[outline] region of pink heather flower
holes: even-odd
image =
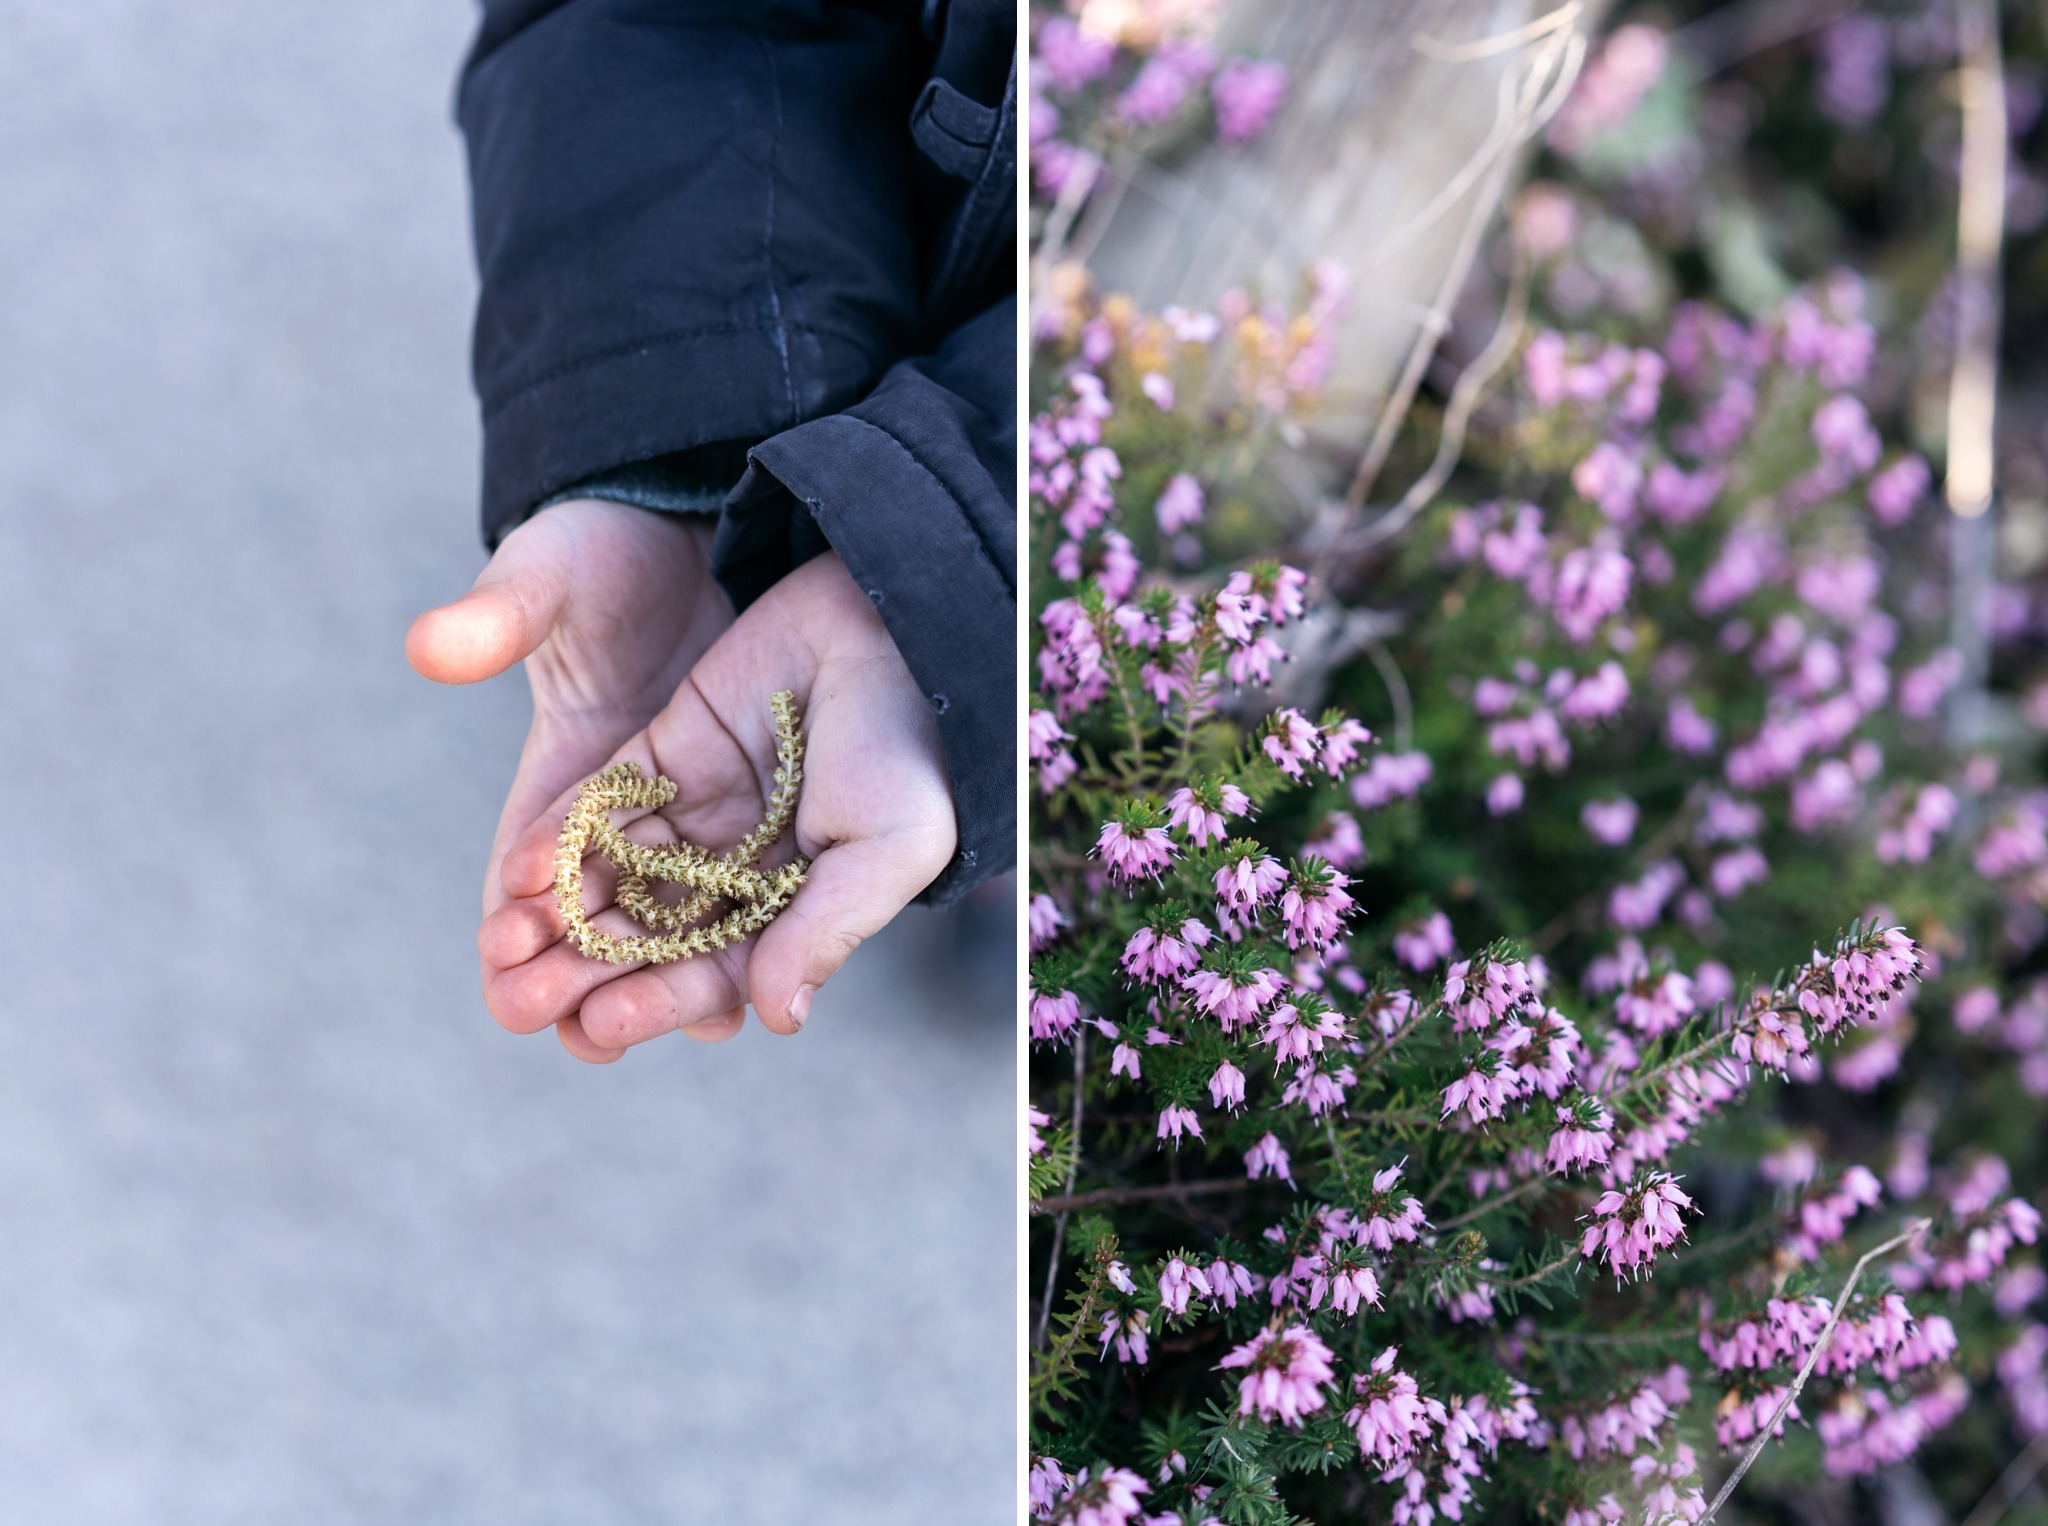
[[[1586,1219],[1589,1223],[1581,1238],[1581,1255],[1589,1260],[1605,1260],[1618,1279],[1649,1264],[1659,1251],[1684,1238],[1682,1212],[1692,1206],[1692,1200],[1677,1187],[1671,1174],[1659,1172],[1649,1175],[1642,1184],[1626,1191],[1611,1189],[1603,1193]]]
[[[1434,910],[1425,917],[1398,928],[1393,937],[1393,948],[1398,959],[1409,968],[1419,972],[1428,970],[1451,955],[1455,947],[1451,925],[1447,916],[1440,910]]]
[[[1211,84],[1211,95],[1216,109],[1218,134],[1226,143],[1246,143],[1262,134],[1279,108],[1287,90],[1288,74],[1284,66],[1275,62],[1253,62],[1241,59],[1232,61],[1217,72]]]
[[[1254,589],[1252,580],[1248,573],[1238,572],[1233,575],[1215,597],[1214,616],[1218,632],[1228,640],[1241,645],[1252,641],[1258,626],[1266,622],[1269,611],[1268,601]]]
[[[1215,1016],[1226,1033],[1257,1020],[1261,1011],[1277,999],[1284,987],[1283,979],[1270,969],[1256,969],[1237,977],[1211,970],[1198,970],[1184,979],[1182,987],[1190,993],[1197,1010]]]
[[[1195,478],[1184,472],[1170,478],[1155,506],[1155,516],[1161,532],[1167,535],[1175,535],[1202,521],[1205,505],[1203,490]],[[1170,407],[1170,401],[1160,406]]]
[[[1234,1309],[1240,1298],[1248,1298],[1256,1293],[1263,1280],[1241,1265],[1219,1258],[1211,1263],[1206,1274],[1214,1298],[1219,1305],[1226,1309]]]
[[[1049,895],[1038,893],[1030,898],[1027,915],[1030,950],[1035,953],[1047,946],[1057,938],[1061,929],[1069,925],[1069,921]]]
[[[1328,1279],[1328,1289],[1332,1310],[1352,1318],[1361,1305],[1377,1309],[1381,1306],[1380,1288],[1376,1274],[1368,1265],[1336,1270]],[[1309,1303],[1311,1310],[1320,1304],[1322,1289],[1318,1286],[1312,1293]]]
[[[1640,880],[1619,886],[1609,895],[1608,918],[1613,925],[1624,930],[1641,931],[1656,925],[1670,899],[1684,884],[1684,872],[1674,860],[1664,860],[1650,866]]]
[[[1064,1526],[1141,1526],[1140,1518],[1143,1507],[1137,1497],[1148,1492],[1150,1487],[1136,1472],[1121,1468],[1106,1468],[1099,1480],[1091,1480],[1087,1469],[1077,1475],[1071,1492],[1060,1501],[1059,1515]]]
[[[1345,812],[1333,812],[1325,819],[1321,835],[1304,845],[1303,854],[1319,858],[1340,868],[1348,869],[1358,864],[1366,854],[1361,831],[1355,818]]]
[[[1133,1080],[1141,1079],[1141,1064],[1139,1052],[1127,1042],[1118,1042],[1112,1056],[1111,1075],[1126,1074]]]
[[[1059,744],[1073,739],[1060,725],[1052,711],[1032,710],[1027,725],[1029,756],[1037,764],[1040,790],[1047,795],[1054,794],[1077,770],[1078,765],[1070,750]]]
[[[1487,531],[1481,542],[1482,553],[1489,568],[1500,578],[1520,582],[1539,568],[1547,566],[1549,545],[1542,531],[1543,515],[1539,508],[1526,504],[1517,508],[1509,529]]]
[[[1576,644],[1586,644],[1605,620],[1619,612],[1627,603],[1633,567],[1627,556],[1615,548],[1595,545],[1569,551],[1559,564],[1552,595],[1554,616],[1561,630]]]
[[[1127,975],[1139,982],[1153,984],[1179,979],[1199,967],[1200,957],[1198,950],[1210,941],[1212,934],[1200,920],[1186,919],[1177,932],[1142,927],[1130,939],[1120,962]]]
[[[1041,1520],[1049,1518],[1054,1507],[1073,1486],[1056,1458],[1036,1457],[1032,1462],[1028,1476],[1028,1504],[1030,1517]]]
[[[1926,662],[1902,675],[1898,687],[1898,707],[1903,714],[1913,719],[1925,719],[1934,716],[1946,694],[1963,676],[1964,664],[1961,655],[1951,648],[1943,648]]]
[[[1250,849],[1215,872],[1214,882],[1217,896],[1224,905],[1241,911],[1250,909],[1274,895],[1289,879],[1285,868],[1269,855]]]
[[[1446,1119],[1463,1108],[1473,1126],[1482,1128],[1487,1122],[1504,1116],[1507,1105],[1522,1094],[1519,1078],[1504,1068],[1489,1069],[1483,1062],[1492,1052],[1484,1051],[1467,1072],[1453,1080],[1443,1093],[1442,1117]],[[1525,1036],[1527,1030],[1514,1025]]]
[[[1999,1281],[1993,1293],[1993,1307],[2002,1318],[2015,1319],[2048,1290],[2048,1274],[2035,1262],[2010,1268]],[[2048,1330],[2043,1330],[2043,1337],[2048,1339]]]
[[[1163,630],[1158,620],[1147,611],[1135,605],[1125,604],[1112,610],[1111,617],[1123,635],[1125,644],[1135,649],[1151,650],[1156,648],[1163,637]]]
[[[1226,815],[1245,816],[1251,810],[1248,797],[1234,785],[1221,784],[1198,794],[1194,788],[1184,785],[1168,799],[1169,826],[1183,830],[1196,847],[1205,847],[1224,840],[1228,834]]]
[[[1678,1029],[1695,1010],[1693,983],[1683,974],[1672,972],[1659,976],[1644,974],[1616,996],[1615,1011],[1616,1020],[1644,1037],[1652,1038]]]
[[[1884,1015],[1893,998],[1919,978],[1922,965],[1918,946],[1901,930],[1894,927],[1860,944],[1842,943],[1831,956],[1817,953],[1795,980],[1800,1011],[1814,1020],[1819,1032],[1827,1035],[1847,1022],[1873,1022]]]
[[[1354,777],[1349,786],[1352,799],[1362,810],[1380,809],[1394,800],[1415,795],[1432,776],[1433,765],[1427,753],[1412,752],[1404,754],[1381,753],[1374,758],[1364,772]]]
[[[1187,98],[1192,88],[1214,68],[1213,50],[1202,42],[1171,42],[1162,46],[1146,61],[1117,103],[1117,114],[1127,121],[1139,125],[1155,124],[1173,116]]]
[[[1848,1220],[1861,1209],[1878,1204],[1883,1192],[1876,1176],[1862,1165],[1853,1165],[1827,1190],[1806,1198],[1798,1207],[1796,1227],[1782,1242],[1794,1257],[1810,1263],[1820,1260],[1821,1248],[1841,1240]]]
[[[1690,1384],[1684,1368],[1676,1364],[1649,1378],[1636,1389],[1584,1415],[1567,1415],[1558,1430],[1566,1451],[1577,1461],[1613,1454],[1627,1456],[1645,1443],[1655,1444],[1662,1425],[1690,1399]],[[1620,1514],[1604,1519],[1621,1520]]]
[[[1060,92],[1077,90],[1102,77],[1113,65],[1117,48],[1112,42],[1085,31],[1068,19],[1056,16],[1046,20],[1039,29],[1034,45],[1033,78]]]
[[[1275,640],[1260,634],[1243,646],[1233,651],[1226,660],[1226,674],[1231,684],[1236,686],[1255,685],[1262,686],[1270,683],[1273,663],[1285,660],[1286,652]]]
[[[1275,1045],[1276,1068],[1290,1060],[1304,1060],[1322,1052],[1327,1042],[1343,1040],[1345,1032],[1341,1015],[1332,1011],[1323,1011],[1312,1020],[1306,1019],[1292,1003],[1276,1007],[1267,1019],[1261,1042]]]
[[[1735,851],[1715,858],[1710,865],[1708,879],[1715,895],[1723,899],[1733,898],[1750,884],[1759,883],[1768,877],[1769,866],[1762,854],[1753,847],[1745,846]]]
[[[1346,717],[1322,733],[1320,764],[1331,778],[1341,778],[1344,772],[1356,762],[1360,749],[1373,741],[1373,733],[1359,721]]]
[[[1701,756],[1711,752],[1716,744],[1718,732],[1713,722],[1700,715],[1689,696],[1680,695],[1672,700],[1668,713],[1665,733],[1668,743],[1678,751],[1694,756]]]
[[[1581,811],[1582,826],[1599,842],[1609,846],[1620,846],[1633,836],[1639,817],[1639,807],[1633,799],[1623,796],[1608,800],[1589,801]]]
[[[1596,1102],[1587,1106],[1588,1117],[1582,1122],[1577,1109],[1562,1105],[1557,1107],[1558,1126],[1551,1136],[1543,1158],[1550,1169],[1560,1174],[1602,1165],[1607,1162],[1612,1141],[1612,1118],[1605,1106]]]
[[[1819,832],[1828,822],[1849,819],[1862,799],[1862,791],[1855,786],[1855,772],[1840,758],[1827,758],[1807,775],[1792,782],[1792,825],[1802,832]]]
[[[1559,708],[1566,718],[1582,724],[1613,717],[1626,705],[1630,690],[1626,675],[1619,663],[1610,660],[1602,664],[1593,674],[1578,680],[1564,698]]]
[[[1846,126],[1863,127],[1874,120],[1890,96],[1890,36],[1886,23],[1871,15],[1847,14],[1828,25],[1820,34],[1817,103],[1825,114]]]
[[[1175,389],[1170,378],[1158,371],[1148,371],[1140,378],[1140,390],[1161,412],[1171,412],[1175,402]]]
[[[1415,1378],[1394,1368],[1399,1349],[1390,1346],[1373,1361],[1370,1372],[1353,1377],[1354,1403],[1343,1419],[1355,1432],[1363,1458],[1385,1468],[1397,1464],[1428,1443],[1433,1428],[1444,1426],[1448,1413],[1440,1401],[1421,1397]]]
[[[1308,865],[1289,882],[1280,902],[1285,941],[1290,951],[1305,946],[1320,950],[1341,934],[1343,918],[1356,904],[1345,888],[1351,882],[1345,874],[1327,866]]]
[[[1285,625],[1288,621],[1297,619],[1305,612],[1308,574],[1297,568],[1282,565],[1275,574],[1271,597],[1272,618],[1276,625]]]
[[[1262,1137],[1245,1156],[1248,1178],[1255,1180],[1269,1174],[1291,1182],[1289,1155],[1273,1133],[1269,1132]]]
[[[1643,482],[1642,468],[1635,458],[1611,441],[1603,441],[1575,467],[1572,476],[1573,486],[1580,496],[1597,505],[1606,519],[1624,524],[1634,519],[1638,492]]]
[[[1176,1317],[1185,1316],[1191,1296],[1198,1294],[1206,1299],[1213,1296],[1210,1280],[1200,1268],[1190,1267],[1177,1255],[1169,1260],[1159,1274],[1158,1288],[1162,1309]]]
[[[1530,257],[1537,260],[1551,259],[1568,251],[1576,240],[1578,231],[1578,211],[1571,194],[1555,181],[1540,180],[1526,184],[1516,199],[1510,216],[1516,237]],[[1544,337],[1562,338],[1553,334]]]
[[[1246,1369],[1240,1384],[1239,1415],[1253,1414],[1267,1423],[1277,1420],[1291,1428],[1298,1428],[1305,1417],[1324,1407],[1327,1401],[1322,1385],[1335,1381],[1330,1349],[1306,1326],[1292,1325],[1278,1332],[1266,1328],[1218,1362],[1219,1369]]]
[[[1135,831],[1120,821],[1112,821],[1104,825],[1095,850],[1103,858],[1113,877],[1128,883],[1137,879],[1156,876],[1174,856],[1173,846],[1164,828],[1154,826],[1144,827]]]
[[[1812,435],[1825,460],[1839,464],[1854,475],[1866,472],[1875,464],[1881,449],[1881,442],[1863,404],[1853,396],[1841,395],[1830,399],[1816,411],[1812,425]]]
[[[1716,559],[1694,589],[1693,606],[1703,615],[1716,615],[1742,602],[1765,583],[1782,575],[1785,549],[1775,533],[1769,529],[1740,526],[1729,532]]]
[[[1052,1117],[1034,1106],[1027,1108],[1027,1149],[1029,1154],[1034,1155],[1044,1153],[1048,1148],[1048,1144],[1039,1131],[1053,1123]]]
[[[1262,741],[1263,752],[1290,777],[1298,781],[1304,777],[1304,765],[1313,762],[1321,742],[1320,731],[1296,710],[1290,707],[1281,709],[1268,722],[1270,732]]]
[[[1774,1011],[1765,1011],[1757,1015],[1752,1027],[1743,1029],[1736,1034],[1732,1047],[1737,1059],[1785,1074],[1795,1060],[1801,1060],[1808,1054],[1809,1046],[1803,1026]]]
[[[1881,524],[1891,528],[1903,523],[1928,490],[1931,480],[1930,471],[1925,461],[1917,455],[1908,455],[1896,461],[1872,478],[1868,488],[1868,500],[1873,512]]]
[[[1979,986],[1967,991],[1957,998],[1953,1011],[1953,1018],[1956,1028],[1963,1033],[1972,1034],[1982,1032],[1998,1021],[2001,1015],[2000,1003],[1996,991],[1988,987]]]
[[[1645,503],[1652,513],[1665,524],[1675,526],[1689,523],[1706,513],[1718,497],[1726,475],[1721,469],[1710,467],[1688,474],[1670,462],[1661,462],[1651,469],[1644,495]]]
[[[1538,974],[1528,963],[1483,957],[1478,961],[1462,960],[1448,967],[1442,1004],[1452,1018],[1454,1031],[1462,1034],[1485,1031],[1499,1019],[1540,1010]]]
[[[1490,782],[1485,795],[1485,803],[1489,814],[1496,816],[1507,815],[1520,808],[1524,798],[1523,782],[1517,774],[1504,773],[1497,776]]]
[[[1158,1123],[1157,1138],[1162,1140],[1170,1138],[1177,1143],[1187,1133],[1201,1139],[1202,1133],[1196,1114],[1191,1109],[1183,1106],[1171,1105],[1162,1111]]]
[[[1651,25],[1631,24],[1616,29],[1588,63],[1564,107],[1553,120],[1546,134],[1552,147],[1569,158],[1581,154],[1600,135],[1626,123],[1643,97],[1663,74],[1668,51],[1665,33]]]
[[[1245,1076],[1227,1059],[1220,1064],[1209,1080],[1208,1086],[1212,1099],[1212,1105],[1219,1109],[1227,1108],[1234,1111],[1243,1104],[1245,1096]]]
[[[1148,1340],[1149,1316],[1144,1310],[1131,1310],[1123,1312],[1110,1312],[1104,1315],[1099,1337],[1105,1359],[1113,1349],[1120,1363],[1142,1365],[1149,1360]]]
[[[1414,1243],[1428,1224],[1420,1201],[1412,1196],[1404,1196],[1397,1201],[1393,1194],[1402,1173],[1402,1165],[1395,1165],[1376,1172],[1374,1179],[1375,1207],[1353,1226],[1353,1239],[1359,1244],[1382,1253],[1389,1252],[1397,1243]]]
[[[1071,990],[1063,990],[1054,995],[1034,995],[1029,1014],[1031,1039],[1035,1042],[1051,1042],[1064,1038],[1078,1023],[1081,1015],[1078,997]]]

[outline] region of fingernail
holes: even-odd
[[[816,986],[807,983],[799,986],[793,996],[788,1009],[788,1015],[792,1025],[792,1031],[800,1031],[807,1019],[813,997],[816,993]]]

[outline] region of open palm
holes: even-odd
[[[509,535],[465,598],[419,616],[407,636],[407,656],[422,674],[439,682],[465,684],[492,677],[524,659],[534,703],[533,721],[497,830],[485,875],[483,906],[486,917],[505,902],[499,867],[507,848],[565,788],[592,772],[667,703],[690,668],[732,620],[732,606],[710,573],[711,518],[667,515],[602,501],[575,500],[549,507]]]
[[[554,1026],[571,1053],[598,1063],[616,1058],[633,1044],[679,1029],[705,1039],[737,1033],[749,1001],[770,1029],[789,1034],[803,1025],[812,995],[860,941],[881,928],[945,867],[956,845],[953,808],[935,718],[874,609],[832,554],[797,569],[756,602],[706,651],[649,723],[567,781],[506,848],[498,874],[503,900],[487,915],[480,933],[487,1001],[498,1022],[519,1033]],[[813,861],[806,882],[777,920],[755,937],[700,957],[664,966],[615,966],[587,959],[566,941],[553,893],[553,857],[562,818],[583,776],[627,758],[679,785],[675,803],[629,823],[626,835],[645,844],[685,840],[723,851],[759,822],[774,779],[776,745],[769,696],[794,691],[806,739],[805,780],[791,834],[763,861],[771,867],[800,852]],[[595,927],[624,935],[642,930],[609,902],[616,881],[608,863],[587,864],[584,901]]]

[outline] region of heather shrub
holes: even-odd
[[[1361,555],[1313,537],[1266,463],[1313,419],[1342,273],[1285,296],[1231,293],[1213,313],[1145,313],[1071,279],[1042,309],[1029,443],[1037,617],[1032,823],[1033,1510],[1042,1519],[1098,1523],[1700,1519],[1712,1488],[1765,1442],[1738,1499],[1825,1488],[1939,1457],[1968,1506],[2020,1445],[2048,1432],[2048,1329],[2039,1322],[2039,1099],[2048,1093],[2048,985],[2038,975],[2048,827],[2035,734],[1986,690],[1953,636],[1946,516],[1930,471],[1895,432],[1898,365],[1860,278],[1834,269],[1745,316],[1712,294],[1648,316],[1603,303],[1567,322],[1543,284],[1575,262],[1517,227],[1544,310],[1490,390],[1456,478],[1399,534]],[[1561,113],[1552,135],[1560,181],[1594,196],[1603,109]],[[1396,466],[1427,458],[1435,435],[1427,409]]]

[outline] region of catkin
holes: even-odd
[[[793,693],[785,691],[771,697],[777,742],[777,770],[762,822],[727,853],[718,855],[688,843],[651,846],[630,843],[608,817],[614,809],[657,809],[675,800],[678,787],[666,777],[644,778],[637,764],[627,760],[609,767],[585,784],[565,817],[556,855],[555,892],[568,940],[586,956],[614,963],[669,963],[715,950],[763,929],[790,901],[810,866],[801,856],[777,871],[759,870],[758,859],[790,826],[801,783],[803,747]],[[582,904],[583,858],[591,852],[603,856],[620,871],[615,903],[652,935],[607,935],[591,926]],[[652,889],[655,882],[683,885],[690,893],[675,906],[659,902]],[[723,901],[733,908],[714,920],[702,920]]]

